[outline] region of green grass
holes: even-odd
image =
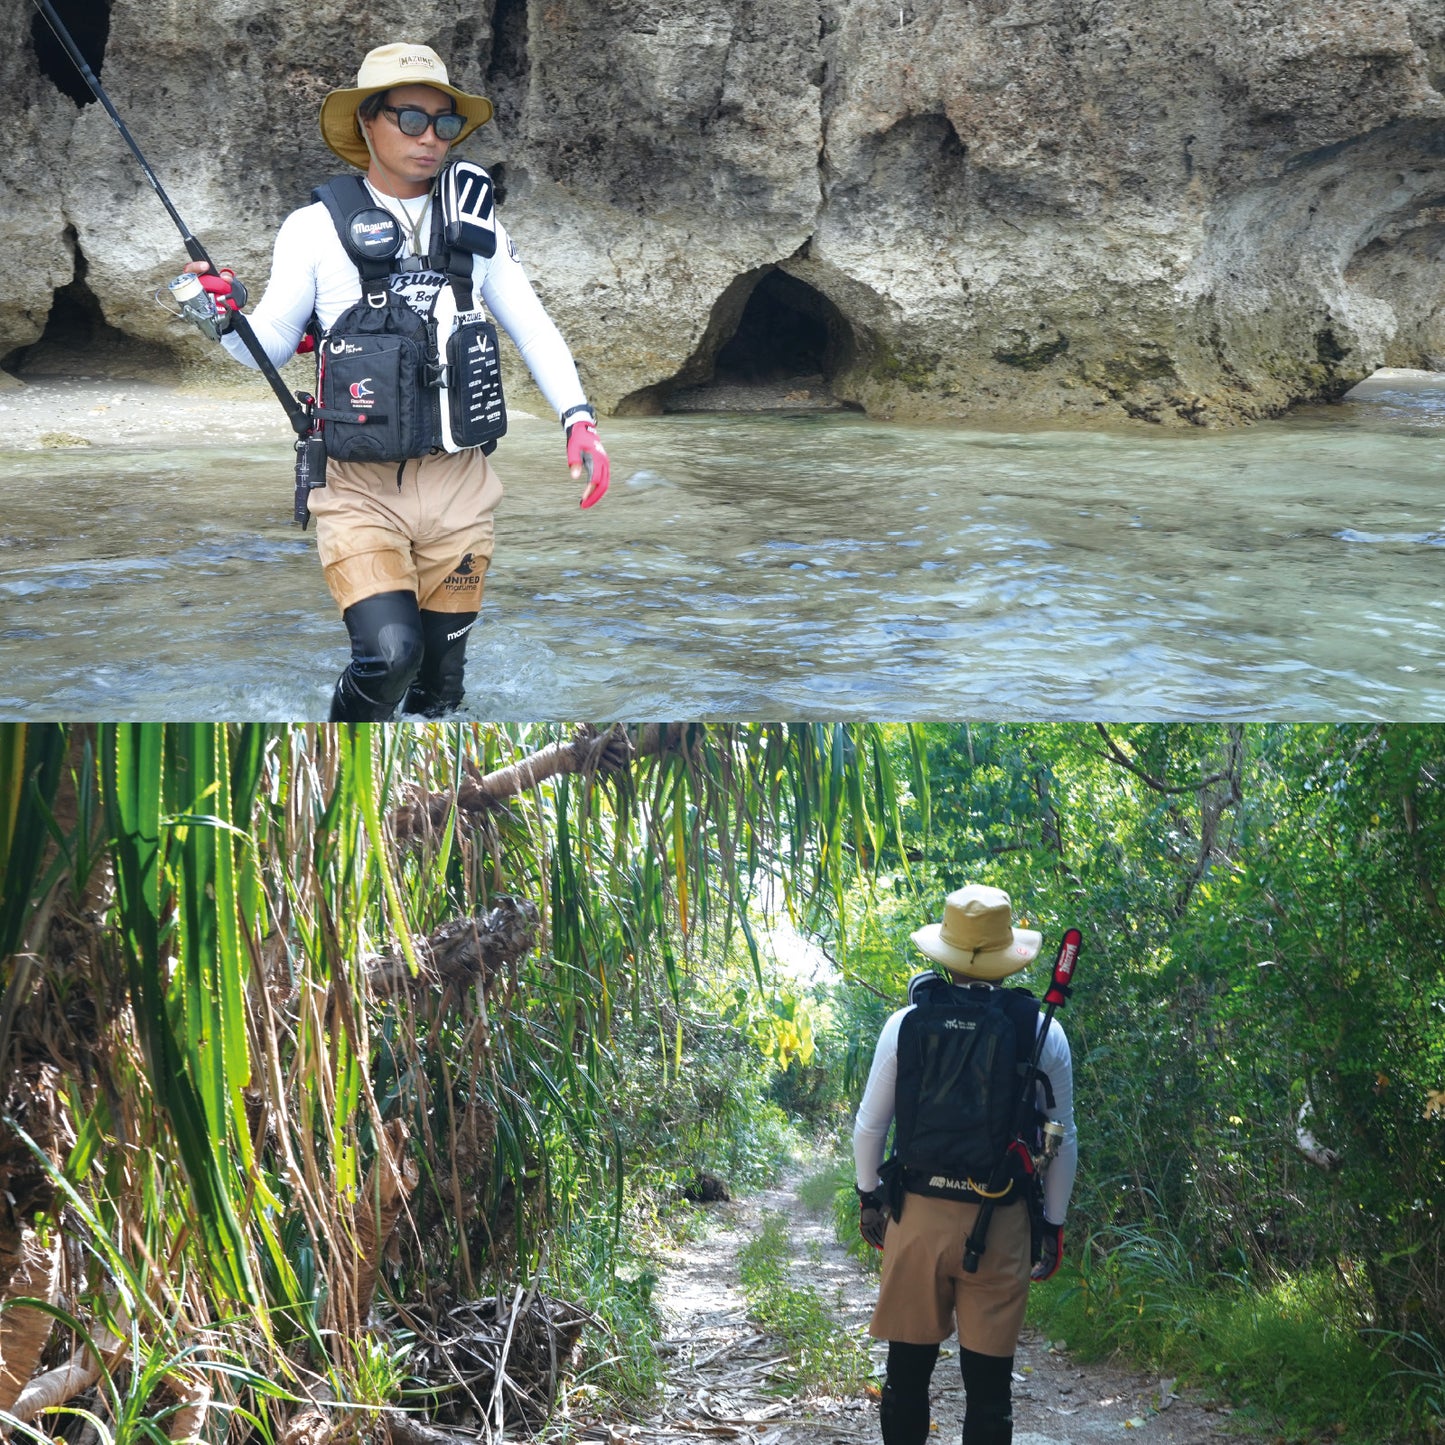
[[[804,1179],[799,1186],[799,1197],[804,1207],[814,1214],[830,1214],[835,1236],[851,1258],[868,1273],[877,1276],[881,1267],[881,1254],[862,1240],[858,1228],[859,1206],[854,1184],[854,1168],[851,1158],[840,1157],[824,1169]]]
[[[872,1373],[865,1342],[841,1330],[833,1311],[818,1291],[790,1279],[793,1250],[782,1214],[764,1212],[760,1233],[739,1252],[740,1277],[751,1317],[785,1346],[792,1358],[776,1387],[788,1393],[825,1383],[831,1393],[842,1394],[860,1390]]]
[[[1239,1408],[1242,1423],[1251,1421],[1283,1441],[1312,1441],[1326,1436],[1358,1445],[1430,1439],[1439,1428],[1440,1379],[1427,1369],[1412,1377],[1400,1373],[1387,1355],[1388,1337],[1364,1335],[1342,1281],[1323,1270],[1268,1283],[1200,1274],[1178,1240],[1137,1229],[1094,1236],[1048,1285],[1031,1290],[1029,1321],[1085,1359],[1115,1355],[1178,1376],[1181,1382],[1226,1397]]]
[[[612,1246],[610,1217],[601,1212],[581,1219],[552,1237],[553,1254],[550,1268],[558,1295],[582,1304],[601,1325],[583,1332],[581,1365],[567,1389],[576,1401],[588,1397],[606,1400],[628,1412],[655,1400],[664,1374],[655,1346],[662,1325],[652,1296],[659,1277],[654,1268],[655,1251],[649,1242],[661,1237],[659,1223],[634,1208],[616,1250]]]
[[[836,1197],[845,1188],[851,1195],[853,1173],[851,1165],[840,1159],[821,1171],[805,1177],[798,1185],[798,1197],[804,1208],[812,1213],[819,1214],[831,1211]]]

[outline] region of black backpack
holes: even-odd
[[[952,983],[935,975],[916,980],[910,996],[916,1006],[901,1020],[898,1041],[893,1168],[901,1172],[902,1187],[917,1194],[967,1200],[981,1200],[990,1177],[1016,1135],[1020,1102],[1037,1032],[1038,1002],[1027,990]],[[1016,1197],[1012,1185],[1004,1199]]]

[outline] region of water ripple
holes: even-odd
[[[549,425],[519,421],[497,459],[507,487],[481,623],[472,641],[470,717],[812,716],[975,717],[1445,717],[1445,612],[1437,432],[1445,416],[1440,398],[1360,402],[1238,432],[1216,434],[1005,432],[885,425],[854,417],[612,419],[606,431],[620,484],[602,507],[580,514]],[[234,450],[0,458],[6,529],[0,560],[0,711],[12,716],[319,717],[348,649],[307,537],[289,527],[289,447],[263,455]]]

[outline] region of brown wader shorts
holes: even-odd
[[[885,1235],[879,1300],[870,1325],[870,1334],[881,1339],[924,1345],[944,1342],[954,1330],[955,1315],[961,1347],[983,1355],[1002,1357],[1014,1355],[1026,1308],[1030,1268],[1030,1228],[1027,1208],[1021,1201],[995,1208],[976,1275],[963,1272],[964,1244],[980,1205],[907,1193],[901,1219],[889,1221]]]
[[[437,452],[402,462],[327,462],[325,487],[310,492],[310,507],[317,520],[318,551],[328,587],[341,611],[370,596],[401,590],[414,591],[421,609],[444,613],[472,613],[480,610],[484,579],[494,548],[493,514],[504,492],[496,473],[479,449],[455,453]]]

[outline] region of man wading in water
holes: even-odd
[[[352,655],[332,697],[331,721],[386,721],[397,710],[437,718],[461,703],[466,636],[477,616],[494,543],[493,515],[503,489],[487,458],[506,427],[494,330],[481,305],[507,330],[565,429],[567,461],[576,480],[588,474],[581,506],[594,505],[608,489],[609,465],[569,350],[535,294],[493,206],[491,180],[479,165],[447,159],[448,149],[492,117],[492,104],[449,85],[444,62],[427,46],[402,43],[375,48],[364,58],[354,88],[333,91],[321,102],[320,129],[328,147],[366,176],[339,176],[313,192],[314,203],[287,216],[278,233],[266,292],[250,321],[277,366],[315,338],[326,482],[309,495],[325,577],[349,631]],[[245,299],[224,271],[203,281],[224,317]],[[237,360],[255,364],[234,334],[222,341]],[[207,272],[206,262],[191,262],[187,271]]]
[[[862,1237],[883,1251],[880,1295],[869,1333],[888,1342],[887,1373],[879,1407],[883,1445],[923,1445],[930,1433],[929,1384],[941,1344],[957,1326],[966,1405],[962,1445],[1011,1445],[1011,1375],[1031,1279],[1047,1279],[1057,1270],[1063,1249],[1063,1226],[1077,1163],[1070,1052],[1061,1026],[1050,1020],[1039,1058],[1038,1102],[1060,1146],[1045,1175],[1041,1213],[1028,1201],[1029,1183],[1016,1178],[1000,1196],[972,1274],[963,1261],[990,1179],[1014,1136],[1023,1079],[1044,1019],[1031,993],[995,986],[1037,956],[1041,935],[1012,926],[1010,899],[1001,889],[971,884],[948,895],[942,923],[928,925],[911,936],[922,952],[949,971],[950,981],[928,973],[911,981],[909,1005],[891,1015],[882,1029],[853,1134]],[[884,1139],[896,1117],[894,1155],[882,1165]],[[1031,1235],[1037,1236],[1038,1262],[1032,1264]]]

